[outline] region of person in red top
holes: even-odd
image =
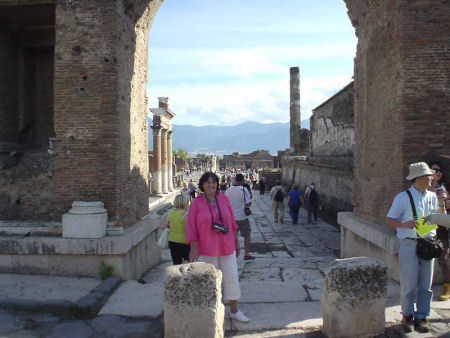
[[[221,270],[223,276],[224,298],[229,301],[230,311],[230,318],[247,323],[250,319],[244,315],[238,308],[237,303],[241,295],[240,291],[236,257],[239,256],[240,251],[237,236],[237,226],[230,202],[226,196],[218,192],[219,179],[217,175],[211,172],[205,172],[201,177],[199,181],[199,188],[202,193],[194,199],[190,206],[186,222],[186,243],[190,244],[190,252],[189,257],[191,262],[198,261],[209,263],[214,265],[217,269]]]

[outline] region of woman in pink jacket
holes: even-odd
[[[229,200],[225,195],[218,192],[219,179],[217,175],[211,172],[205,172],[201,177],[199,181],[199,188],[202,193],[194,199],[189,209],[186,224],[186,241],[190,246],[190,252],[189,257],[191,262],[198,261],[204,262],[212,264],[222,272],[224,288],[224,299],[229,300],[230,312],[230,318],[247,323],[250,319],[238,310],[237,302],[241,295],[240,291],[236,257],[239,256],[239,245],[236,234],[237,226]]]

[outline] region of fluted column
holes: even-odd
[[[162,129],[161,136],[161,151],[162,173],[162,190],[163,194],[167,194],[169,192],[168,187],[168,163],[167,134],[167,129]]]
[[[172,137],[173,131],[169,130],[167,133],[167,141],[168,161],[168,189],[169,191],[173,191],[173,162],[172,143]]]
[[[161,151],[161,127],[152,127],[153,133],[153,150],[154,162],[153,175],[154,179],[153,184],[153,194],[157,196],[162,196],[162,184]]]

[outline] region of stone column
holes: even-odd
[[[173,191],[173,162],[172,143],[172,137],[173,131],[169,130],[167,133],[167,138],[168,166],[168,189],[169,191]]]
[[[301,127],[300,96],[299,73],[299,67],[291,67],[290,70],[290,152],[294,153],[298,151],[299,135],[299,131]]]
[[[328,337],[373,337],[385,331],[385,310],[387,294],[387,264],[372,258],[362,257],[354,258],[335,260],[325,272],[325,283],[321,301],[323,324],[322,332]]]
[[[161,136],[161,152],[162,174],[162,190],[163,194],[167,194],[169,192],[168,189],[168,164],[167,133],[167,129],[162,129]]]
[[[153,175],[154,179],[153,184],[153,194],[157,196],[162,196],[162,179],[161,156],[161,128],[152,126],[153,134],[153,144],[154,162]]]
[[[167,267],[165,279],[164,312],[164,337],[168,338],[177,337],[199,337],[222,338],[224,335],[224,306],[221,301],[221,287],[222,275],[220,271],[215,269],[213,265],[204,263],[193,263]]]

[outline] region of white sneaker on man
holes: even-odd
[[[230,318],[241,322],[245,322],[245,323],[250,321],[250,319],[246,316],[244,315],[242,311],[238,310],[237,312],[233,314],[234,313],[230,312]]]

